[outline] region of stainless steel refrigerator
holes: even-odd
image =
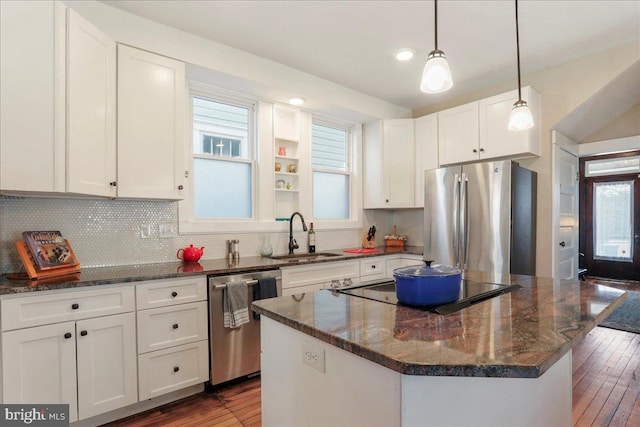
[[[506,274],[518,274],[535,275],[536,247],[536,208],[537,174],[511,161],[494,161],[448,167],[425,171],[424,244],[424,259],[447,265],[456,265],[466,270],[491,272],[495,275]]]

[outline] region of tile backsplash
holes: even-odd
[[[240,240],[239,248],[241,256],[257,256],[265,236],[269,239],[275,253],[286,253],[289,233],[278,232],[270,233],[248,233],[181,235],[177,234],[178,224],[178,203],[174,202],[130,200],[2,197],[0,201],[0,259],[3,274],[20,271],[23,267],[14,246],[14,241],[22,239],[21,233],[26,230],[59,230],[70,242],[78,259],[83,267],[99,267],[176,261],[176,253],[179,248],[192,244],[205,247],[203,259],[223,258],[225,254],[225,240],[235,238]],[[327,250],[360,246],[362,230],[317,231],[317,250]],[[388,211],[365,211],[363,226],[365,231],[372,223],[377,226],[382,236],[392,230],[392,213]],[[159,224],[170,224],[176,231],[172,237],[162,238],[159,234]],[[307,239],[299,228],[294,233],[302,248]],[[148,225],[151,231],[149,237],[141,238],[141,225]]]

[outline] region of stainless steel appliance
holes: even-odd
[[[434,312],[439,314],[446,315],[460,310],[478,302],[508,292],[521,288],[521,285],[503,285],[491,283],[471,281],[463,278],[460,282],[460,296],[456,301],[449,303],[436,306],[426,307],[421,307],[425,310]],[[395,281],[391,280],[389,281],[346,289],[336,289],[337,292],[395,305],[403,305],[397,300],[395,285]]]
[[[278,297],[282,294],[280,269],[267,271],[223,276],[210,276],[208,289],[209,297],[210,368],[210,385],[214,385],[260,371],[260,322],[254,318],[250,307],[253,300],[253,289],[257,284],[259,279],[272,277],[276,279]],[[223,302],[222,291],[228,282],[246,280],[248,285],[249,322],[238,328],[232,329],[223,327]]]
[[[535,275],[536,245],[536,208],[537,174],[511,161],[495,161],[449,167],[425,171],[424,246],[424,259],[441,264],[458,266],[462,269],[489,272],[495,275],[508,274]]]

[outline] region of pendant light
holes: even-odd
[[[518,10],[518,0],[515,0],[516,35],[517,55],[518,88],[518,101],[515,102],[510,115],[508,127],[509,130],[525,130],[534,126],[534,123],[532,115],[526,101],[522,100],[521,87],[519,41]]]
[[[435,21],[435,49],[429,53],[428,58],[423,71],[420,87],[420,91],[427,93],[440,93],[449,89],[453,86],[453,82],[450,69],[445,56],[444,52],[438,49],[437,14],[437,0],[434,1]]]

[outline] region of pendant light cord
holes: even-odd
[[[515,10],[516,28],[516,32],[517,54],[517,62],[518,84],[518,100],[520,101],[522,100],[521,93],[521,83],[520,64],[519,41],[519,36],[518,13],[518,0],[515,0]]]
[[[438,34],[437,30],[438,26],[438,21],[437,4],[438,4],[437,0],[434,0],[435,8],[435,30],[434,28],[435,36],[435,50],[438,50]]]

